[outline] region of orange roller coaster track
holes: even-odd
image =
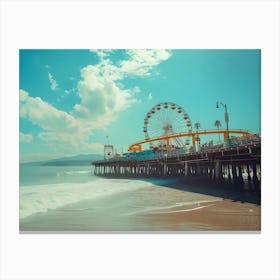
[[[192,137],[192,145],[195,146],[195,140],[198,135],[217,134],[223,134],[224,141],[226,141],[228,133],[234,134],[249,135],[253,135],[250,131],[246,130],[236,129],[233,129],[229,130],[207,130],[195,131],[183,133],[179,133],[161,136],[144,140],[134,143],[133,144],[129,146],[128,151],[133,151],[138,152],[142,151],[142,144],[148,143],[161,140],[165,140],[167,144],[167,147],[169,147],[169,140],[173,138],[184,137]]]

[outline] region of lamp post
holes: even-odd
[[[216,108],[219,108],[219,105],[223,106],[225,109],[225,116],[224,114],[226,125],[227,134],[226,137],[226,147],[230,147],[231,145],[229,135],[229,127],[228,129],[229,115],[227,109],[227,105],[222,103],[218,101],[216,103]]]
[[[194,125],[196,129],[197,134],[196,135],[197,149],[195,150],[199,151],[200,149],[200,141],[198,131],[200,127],[200,123],[196,122]]]

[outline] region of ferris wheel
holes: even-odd
[[[189,116],[182,107],[174,103],[168,102],[160,103],[153,107],[146,115],[144,120],[144,124],[143,131],[145,135],[145,139],[148,140],[155,137],[169,135],[179,133],[188,132],[192,132],[192,125]],[[185,139],[179,138],[172,138],[172,146],[177,147],[183,147],[189,144],[189,138]],[[151,144],[149,148],[153,148],[153,144]]]

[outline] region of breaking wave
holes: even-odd
[[[20,187],[19,193],[20,195],[20,202],[19,209],[20,219],[24,218],[36,213],[42,213],[52,209],[55,209],[62,206],[88,199],[95,199],[100,197],[107,196],[117,193],[130,191],[136,189],[148,187],[153,185],[153,183],[149,182],[133,180],[128,180],[124,179],[120,180],[114,180],[98,178],[90,182],[82,183],[64,183],[45,185],[36,185]],[[72,171],[77,173],[82,171]]]

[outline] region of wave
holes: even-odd
[[[92,171],[86,170],[79,170],[75,171],[67,171],[57,172],[56,175],[58,177],[66,175],[71,175],[84,174],[88,174],[92,173]]]
[[[114,180],[97,178],[93,181],[89,182],[76,184],[72,183],[65,183],[46,185],[36,185],[20,187],[20,195],[19,212],[20,220],[36,213],[41,213],[73,203],[88,199],[93,199],[118,193],[134,190],[141,188],[152,186],[152,182],[133,180],[128,180],[124,179],[120,180]]]
[[[208,204],[210,205],[198,206],[193,208],[187,209],[178,210],[170,211],[166,211],[160,212],[150,213],[153,214],[168,214],[173,213],[188,212],[197,210],[210,207],[214,206],[216,204]]]
[[[207,200],[201,200],[185,202],[176,203],[171,205],[164,206],[150,207],[143,209],[127,213],[123,214],[123,216],[128,216],[138,214],[144,214],[142,213],[149,214],[156,214],[171,213],[180,212],[191,211],[200,209],[214,205],[214,204],[204,206],[200,206],[201,203],[207,203],[220,201],[223,200],[219,198],[217,199],[210,199],[210,198]],[[162,211],[160,210],[165,210],[175,208],[182,207],[185,206],[198,206],[193,208],[180,210]]]

